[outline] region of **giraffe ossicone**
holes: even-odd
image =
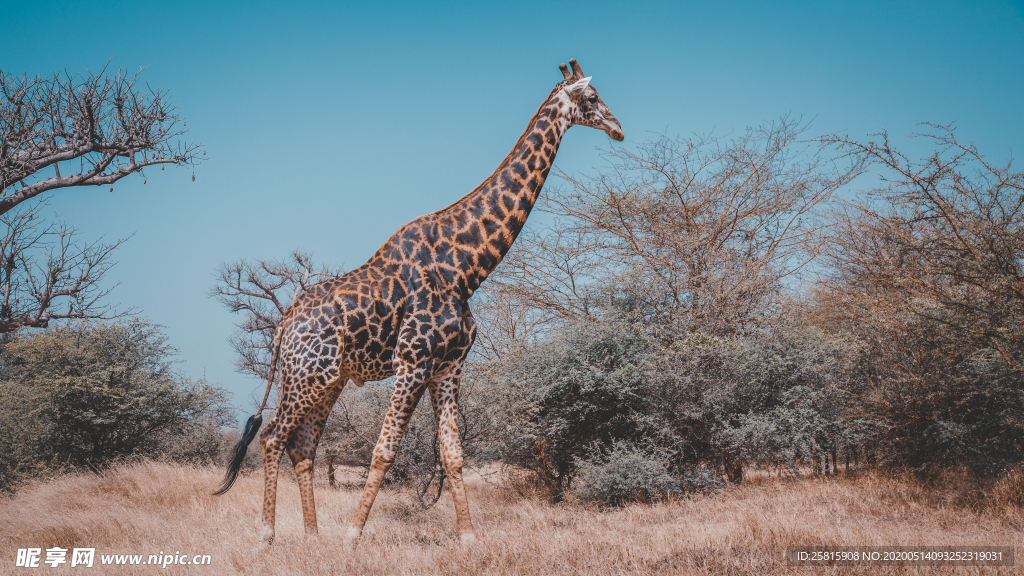
[[[217,495],[226,492],[235,481],[247,448],[258,431],[278,364],[280,368],[280,406],[259,436],[264,456],[264,498],[261,539],[269,544],[274,538],[279,460],[286,451],[295,466],[307,536],[317,532],[313,485],[313,459],[328,415],[348,380],[356,384],[395,376],[394,389],[363,492],[345,539],[353,546],[362,531],[383,478],[395,460],[402,436],[421,395],[429,393],[437,424],[440,453],[454,502],[461,540],[467,544],[475,540],[462,474],[463,458],[458,426],[458,391],[463,364],[477,333],[468,300],[504,257],[519,234],[540,193],[565,132],[573,125],[584,125],[605,131],[613,139],[623,141],[622,128],[574,59],[569,66],[559,65],[563,78],[544,100],[515,146],[491,176],[470,193],[442,210],[420,217],[400,228],[364,265],[341,276],[315,284],[297,298],[283,316],[275,332],[267,394],[258,413],[249,419]]]

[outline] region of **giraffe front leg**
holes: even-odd
[[[441,459],[448,479],[456,513],[461,542],[465,545],[471,545],[477,542],[469,512],[468,500],[462,475],[463,455],[458,424],[459,411],[458,406],[459,372],[457,369],[454,375],[437,385],[430,385],[431,400],[434,408]]]
[[[308,537],[315,537],[318,531],[313,486],[313,469],[316,450],[327,419],[333,406],[344,387],[343,382],[330,389],[322,402],[307,414],[305,421],[287,445],[288,454],[294,466],[301,499],[305,532]]]
[[[350,550],[354,548],[361,534],[384,476],[394,463],[401,441],[414,409],[425,387],[425,379],[420,375],[408,373],[400,376],[396,381],[380,436],[374,450],[370,469],[365,486],[352,521],[346,534],[344,544]]]

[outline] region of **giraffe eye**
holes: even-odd
[[[592,95],[587,98],[588,102],[592,104],[596,103],[598,99],[596,95]]]

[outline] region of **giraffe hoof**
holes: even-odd
[[[343,549],[349,552],[353,552],[357,545],[361,534],[361,530],[354,527],[350,527],[347,532],[343,540]]]
[[[481,543],[477,538],[473,532],[462,533],[460,539],[462,547],[467,548],[473,548],[479,545]]]
[[[258,556],[266,553],[270,550],[273,539],[271,536],[269,539],[261,537],[257,543],[252,547],[251,552],[254,556]]]
[[[275,537],[275,533],[273,529],[269,528],[264,528],[261,534],[258,546],[258,548],[267,548],[272,544]]]

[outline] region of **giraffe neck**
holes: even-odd
[[[521,231],[539,195],[551,168],[562,138],[571,125],[568,113],[571,102],[559,84],[552,92],[531,119],[526,129],[512,150],[491,176],[465,197],[441,212],[440,216],[451,215],[465,232],[457,235],[454,243],[463,261],[467,298],[487,278],[506,254]]]

